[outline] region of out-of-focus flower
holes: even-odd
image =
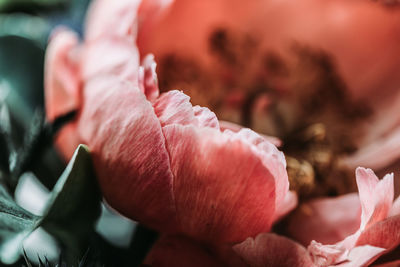
[[[212,108],[220,118],[247,125],[252,129],[283,138],[285,154],[292,155],[311,168],[312,172],[307,172],[306,187],[315,175],[315,182],[324,184],[315,190],[323,194],[336,194],[356,189],[346,180],[353,181],[351,174],[355,167],[362,165],[379,170],[399,158],[400,120],[395,114],[400,104],[400,78],[398,71],[400,64],[400,9],[372,1],[334,1],[302,0],[294,2],[289,0],[277,1],[256,0],[245,2],[238,0],[218,0],[214,1],[188,0],[165,1],[145,0],[139,10],[140,23],[138,39],[140,53],[154,53],[159,66],[159,74],[162,91],[182,87],[192,98],[194,103]],[[311,134],[306,134],[301,130],[317,123],[320,127],[317,138]]]
[[[342,240],[333,245],[322,245],[320,240],[329,240],[331,233],[327,232],[328,237],[323,237],[319,240],[311,242],[308,249],[312,256],[314,263],[320,266],[328,266],[341,263],[351,266],[363,266],[374,261],[379,256],[390,251],[395,248],[400,244],[400,231],[398,230],[400,226],[400,197],[393,202],[394,195],[393,190],[393,174],[386,175],[382,180],[378,179],[371,169],[358,168],[356,172],[356,178],[359,191],[359,197],[361,205],[361,218],[358,230],[353,233]],[[319,221],[322,223],[326,219],[331,230],[332,227],[331,222],[335,220],[338,221],[337,228],[346,227],[346,225],[337,218],[335,213],[327,214],[316,213],[313,215],[321,217],[311,222],[311,225],[315,225],[314,221]],[[353,196],[351,195],[346,198],[337,198],[331,202],[337,202],[343,206],[343,202],[347,200],[349,205],[354,205],[359,206],[360,205],[352,200]],[[303,224],[307,225],[309,221],[297,220],[297,224]],[[338,233],[347,232],[349,229],[337,229]],[[325,206],[314,204],[315,210]],[[301,231],[309,227],[304,226],[298,229]],[[342,217],[342,220],[349,221],[349,218]],[[355,224],[350,222],[347,226]],[[316,236],[311,231],[310,234]]]
[[[135,42],[137,1],[123,1],[113,2],[101,0],[93,3],[88,19],[85,41],[81,45],[73,33],[63,30],[54,35],[49,45],[46,61],[46,101],[47,113],[50,120],[72,109],[78,110],[78,118],[62,132],[58,139],[61,151],[68,157],[72,144],[81,142],[88,145],[91,150],[98,178],[105,198],[110,205],[123,214],[159,231],[170,233],[179,233],[208,242],[240,242],[250,236],[269,231],[273,222],[296,205],[296,197],[287,191],[289,186],[284,156],[275,146],[251,130],[245,129],[234,132],[229,130],[221,131],[216,116],[209,109],[191,105],[188,96],[178,91],[170,91],[159,96],[154,63],[151,57],[146,57],[140,67]]]

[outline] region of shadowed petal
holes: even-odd
[[[246,263],[253,267],[274,266],[299,266],[310,267],[315,266],[312,262],[307,250],[299,244],[285,237],[272,234],[260,234],[255,239],[251,238],[246,239],[245,241],[233,247],[234,251],[243,258]]]

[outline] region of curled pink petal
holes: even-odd
[[[139,69],[139,86],[142,91],[150,101],[154,100],[155,99],[159,96],[159,92],[157,76],[156,71],[156,65],[157,65],[154,60],[154,57],[151,53],[144,58],[142,66]]]
[[[242,126],[231,122],[220,120],[219,123],[220,127],[222,131],[226,130],[230,130],[234,132],[238,132],[239,131],[243,128]],[[281,140],[278,138],[273,136],[269,136],[261,134],[262,138],[263,137],[271,143],[278,147],[280,147],[282,144],[282,140]]]
[[[166,230],[177,225],[172,184],[173,184],[173,176],[170,170],[169,157],[159,121],[155,114],[151,105],[137,87],[116,77],[109,76],[93,80],[85,86],[84,97],[85,101],[79,121],[78,129],[82,142],[88,144],[91,150],[99,181],[105,198],[111,206],[127,216],[157,229],[161,226]]]
[[[312,261],[306,249],[299,244],[285,237],[272,234],[265,234],[267,233],[258,235],[254,238],[248,238],[243,242],[233,247],[234,251],[250,266],[254,267],[273,266],[299,266],[310,267],[315,266]]]
[[[392,205],[394,193],[393,188],[393,174],[387,175],[380,181],[376,176],[372,170],[368,169],[361,168],[357,168],[356,175],[357,185],[359,189],[359,193],[362,210],[361,219],[361,224],[360,229],[364,229],[367,225],[372,224],[383,219],[387,217]]]
[[[79,43],[77,35],[75,33],[68,30],[59,28],[52,34],[51,41],[47,49],[45,68],[45,80],[46,114],[48,120],[52,121],[57,117],[65,114],[73,110],[77,109],[80,103],[79,90],[80,84],[79,61]]]

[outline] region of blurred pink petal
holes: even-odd
[[[58,117],[76,109],[80,105],[79,92],[80,83],[79,62],[79,41],[77,36],[74,32],[61,28],[57,28],[51,37],[51,42],[47,49],[45,68],[45,82],[46,112],[47,120],[52,121]]]
[[[271,266],[299,266],[310,267],[315,266],[312,261],[306,249],[299,244],[285,237],[272,234],[261,234],[253,238],[248,238],[243,242],[233,247],[234,251],[250,266],[254,267]]]
[[[132,41],[133,43],[136,38],[137,26],[137,10],[140,4],[141,0],[120,0],[116,1],[102,0],[97,0],[92,2],[87,18],[85,33],[85,39],[88,41],[95,41],[96,39],[113,36],[118,38],[122,37]]]
[[[341,241],[349,235],[357,231],[360,225],[360,219],[361,209],[358,194],[353,193],[334,198],[330,198],[316,199],[301,205],[290,218],[288,229],[290,236],[304,245],[308,245],[312,240],[316,240],[321,243],[328,244],[332,244]]]

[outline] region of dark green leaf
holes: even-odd
[[[75,152],[73,157],[51,193],[46,210],[43,217],[33,215],[16,204],[4,187],[0,186],[0,260],[5,263],[13,263],[19,258],[21,251],[21,245],[23,240],[34,230],[38,227],[42,226],[60,240],[63,245],[67,247],[71,255],[66,255],[72,259],[80,258],[87,249],[90,236],[94,230],[94,225],[100,213],[100,205],[101,195],[95,178],[89,151],[85,146],[80,145]]]
[[[0,187],[0,260],[5,263],[13,263],[19,258],[21,250],[21,245],[26,236],[28,235],[37,227],[40,217],[34,215],[17,205],[12,198],[4,188],[5,187]]]
[[[89,152],[86,146],[80,145],[77,149],[71,161],[55,186],[53,190],[47,211],[42,223],[45,228],[62,242],[68,249],[67,251],[72,255],[67,255],[70,259],[80,258],[87,248],[90,237],[93,234],[95,223],[100,214],[100,207],[101,195],[95,177]]]

